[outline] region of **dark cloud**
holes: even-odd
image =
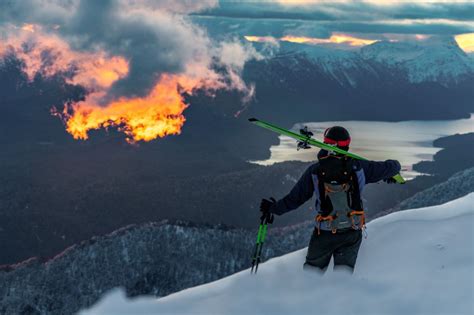
[[[116,82],[109,92],[109,96],[142,96],[148,93],[163,73],[183,73],[189,65],[196,64],[204,65],[198,69],[206,69],[215,60],[219,61],[223,46],[219,43],[214,43],[203,29],[195,26],[185,13],[198,11],[216,6],[218,0],[204,0],[200,1],[188,0],[139,1],[135,0],[66,1],[52,0],[26,0],[22,1],[0,2],[0,16],[2,25],[11,24],[20,26],[25,23],[33,23],[42,25],[44,29],[53,29],[76,50],[83,51],[105,50],[112,55],[124,56],[130,63],[129,76]],[[234,65],[223,65],[231,69]],[[229,39],[229,44],[234,44],[233,40]],[[249,56],[239,56],[245,59]]]
[[[283,5],[274,0],[260,3],[241,1],[221,1],[220,6],[206,10],[196,15],[201,17],[228,18],[241,24],[243,28],[228,29],[227,31],[263,36],[264,35],[278,36],[282,34],[294,32],[298,35],[316,37],[320,34],[336,32],[391,33],[414,34],[437,34],[441,35],[474,32],[474,2],[438,3],[434,2],[418,4],[413,2],[402,2],[392,5],[376,5],[370,2],[350,1],[326,2],[317,2],[306,5]],[[293,23],[294,27],[286,25]],[[207,25],[213,24],[208,20]],[[218,23],[223,23],[221,18]]]

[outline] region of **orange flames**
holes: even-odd
[[[121,98],[112,102],[105,107],[101,107],[94,104],[83,102],[72,105],[73,113],[70,117],[65,111],[67,131],[76,139],[88,139],[88,131],[113,126],[117,127],[127,135],[127,141],[131,142],[142,141],[149,141],[161,137],[174,134],[180,134],[185,118],[182,114],[187,107],[179,90],[180,82],[179,76],[171,75],[164,75],[149,94],[142,98]]]
[[[322,38],[305,37],[288,35],[278,39],[279,41],[283,41],[295,43],[299,43],[316,45],[321,44],[347,44],[350,46],[362,46],[371,44],[376,42],[377,40],[358,38],[350,35],[334,33],[328,39]],[[268,42],[275,41],[275,38],[267,36],[261,36],[263,37],[255,36],[243,36],[247,41],[256,42]]]
[[[8,53],[12,53],[25,64],[24,70],[30,80],[34,79],[35,75],[51,76],[60,73],[69,73],[73,68],[73,75],[65,78],[69,83],[81,85],[87,89],[89,93],[85,100],[65,106],[63,110],[59,111],[53,108],[52,114],[62,118],[66,126],[66,130],[76,139],[87,140],[89,131],[102,128],[114,127],[127,135],[127,142],[150,141],[159,137],[180,134],[185,118],[182,113],[187,107],[183,97],[183,93],[191,94],[194,89],[204,88],[211,92],[216,89],[226,88],[225,83],[219,75],[211,70],[205,65],[189,65],[185,75],[162,74],[152,90],[145,97],[122,97],[100,106],[102,100],[114,82],[127,76],[129,71],[129,63],[121,56],[110,56],[103,51],[91,52],[78,52],[73,50],[69,44],[56,35],[43,32],[36,25],[25,25],[21,28],[16,28],[17,34],[0,43],[0,58]],[[53,58],[46,63],[44,59],[44,51]]]

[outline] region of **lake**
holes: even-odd
[[[315,135],[315,139],[322,140],[324,131],[329,127],[337,125],[345,127],[350,132],[352,140],[350,151],[372,160],[398,159],[402,165],[402,174],[406,179],[411,179],[420,174],[412,170],[412,166],[420,161],[432,160],[434,154],[442,148],[433,147],[433,141],[438,138],[450,135],[474,132],[474,113],[469,119],[426,121],[381,122],[377,121],[349,121],[311,122],[294,124],[292,130],[298,132],[303,126],[307,126]],[[280,144],[270,147],[271,157],[266,160],[251,162],[262,165],[269,165],[280,162],[293,160],[302,161],[315,161],[318,148],[296,151],[296,141],[288,137],[279,136]]]

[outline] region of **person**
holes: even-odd
[[[318,162],[311,165],[303,174],[288,195],[277,201],[273,198],[261,200],[260,210],[263,217],[269,217],[274,214],[281,215],[297,208],[303,204],[315,194],[316,198],[315,209],[317,210],[316,225],[309,243],[304,269],[317,269],[325,273],[332,257],[334,260],[334,269],[340,268],[347,269],[353,273],[362,239],[362,231],[365,226],[365,215],[363,207],[361,194],[366,184],[375,183],[383,180],[388,183],[396,182],[392,177],[400,172],[401,167],[399,162],[395,160],[378,161],[358,160],[352,159],[344,155],[321,150],[318,154]],[[349,133],[346,129],[340,126],[334,126],[326,130],[324,134],[324,142],[344,150],[348,152],[351,139]]]

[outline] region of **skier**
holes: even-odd
[[[273,198],[261,200],[260,210],[263,217],[269,217],[273,214],[280,215],[295,209],[302,205],[315,194],[316,198],[315,208],[318,212],[316,219],[316,225],[309,244],[304,268],[320,270],[324,272],[327,268],[332,257],[334,258],[334,268],[347,268],[353,272],[362,238],[362,232],[365,222],[361,194],[365,185],[383,180],[388,183],[396,183],[392,177],[400,172],[401,167],[399,162],[395,160],[387,160],[383,162],[360,160],[356,160],[340,154],[330,153],[323,149],[318,154],[318,162],[312,165],[307,169],[288,195],[277,201]],[[351,139],[349,133],[345,128],[337,126],[326,129],[324,136],[324,142],[348,151]]]

